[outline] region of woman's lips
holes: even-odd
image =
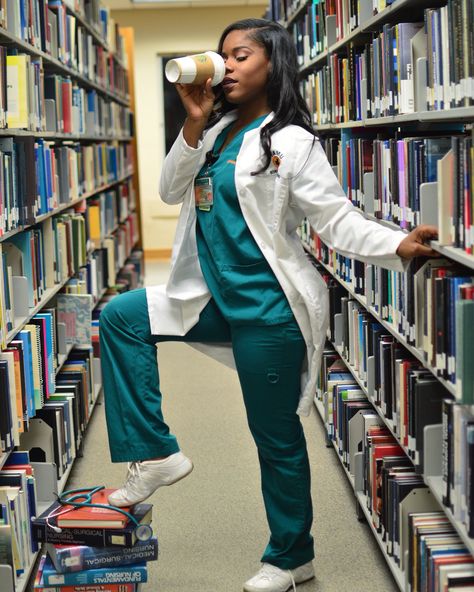
[[[226,89],[228,89],[232,87],[232,86],[236,84],[236,82],[234,79],[228,78],[224,78],[224,79],[222,82],[222,87]]]

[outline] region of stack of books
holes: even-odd
[[[152,504],[138,504],[122,509],[134,516],[136,523],[112,508],[108,509],[85,506],[66,512],[71,506],[62,506],[55,501],[44,513],[32,520],[32,537],[39,543],[44,543],[45,555],[41,557],[34,584],[35,592],[107,592],[139,592],[141,584],[147,581],[147,562],[158,559],[158,540],[153,537],[145,541],[137,539],[137,525],[149,525],[152,517]],[[108,505],[108,495],[114,490],[104,489],[92,495],[92,503]]]

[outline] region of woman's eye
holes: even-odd
[[[247,56],[238,56],[237,58],[236,56],[236,61],[239,62],[245,61],[247,58]]]

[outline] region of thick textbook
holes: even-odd
[[[64,573],[57,573],[49,557],[48,556],[43,564],[42,576],[44,584],[50,586],[78,586],[94,584],[103,584],[142,583],[147,581],[147,570],[145,562],[138,563],[131,565],[94,569]]]
[[[56,571],[60,573],[65,573],[91,569],[127,565],[140,562],[153,561],[158,558],[158,542],[156,538],[153,538],[148,541],[139,541],[132,547],[110,547],[100,548],[76,545],[55,545],[48,543],[45,545],[45,549],[49,556]]]
[[[120,529],[90,528],[63,528],[61,533],[56,532],[46,524],[46,520],[49,515],[57,510],[60,506],[58,502],[54,502],[46,511],[37,518],[32,521],[32,537],[38,542],[44,543],[48,542],[56,544],[69,545],[76,544],[97,547],[117,546],[124,547],[132,547],[137,541],[135,524],[130,520],[125,527]],[[152,517],[152,504],[137,504],[131,510],[131,514],[135,517],[139,524],[150,524]]]
[[[111,508],[102,508],[85,506],[72,509],[72,506],[65,506],[65,510],[69,509],[70,511],[57,517],[57,525],[62,528],[78,527],[91,528],[101,527],[106,528],[122,528],[126,526],[128,519],[124,514]],[[91,504],[109,505],[108,497],[115,489],[103,489],[92,495]],[[129,512],[131,507],[123,507],[122,510]]]
[[[33,588],[34,592],[139,592],[141,589],[141,585],[133,583],[123,583],[119,584],[115,583],[105,584],[78,585],[64,586],[50,586],[45,584],[43,580],[43,566],[46,560],[46,556],[42,556],[35,579]]]

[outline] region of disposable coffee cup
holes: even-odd
[[[198,85],[203,84],[210,78],[212,78],[211,86],[216,86],[224,79],[225,73],[225,64],[223,58],[218,54],[208,50],[207,52],[183,57],[170,60],[166,65],[165,74],[168,81],[172,83],[190,84],[194,84]]]

